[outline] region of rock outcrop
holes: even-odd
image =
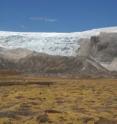
[[[117,57],[117,33],[102,33],[98,36],[93,36],[89,39],[81,39],[80,48],[78,52],[78,55],[83,56],[91,57],[93,58],[104,67],[109,70],[112,71],[116,71],[117,69],[117,65],[116,67],[117,63],[116,59]]]

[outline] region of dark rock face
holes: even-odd
[[[81,46],[78,52],[78,55],[87,57],[91,57],[95,59],[95,60],[106,68],[111,71],[117,71],[117,66],[116,68],[117,62],[117,37],[117,33],[102,33],[98,36],[94,36],[89,39],[83,39],[83,42],[81,42]]]
[[[80,52],[82,57],[83,53],[80,51],[85,48],[84,47],[85,45],[86,50],[84,51],[88,52],[83,54],[87,54],[88,56],[92,56],[98,60],[98,61],[107,62],[111,62],[116,56],[117,58],[117,33],[102,33],[98,36],[95,36],[91,37],[91,39],[90,40],[86,39],[83,40],[86,41],[82,44],[81,42],[81,49],[80,48],[78,55]]]
[[[91,52],[94,57],[96,57],[99,61],[108,62],[106,61],[111,62],[116,56],[117,58],[117,33],[111,33],[113,34],[109,33],[101,33],[100,36],[94,38],[94,40],[92,37],[91,41],[94,43],[93,48],[95,47],[95,51],[93,55],[93,51]]]

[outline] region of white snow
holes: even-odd
[[[117,32],[117,27],[109,27],[111,28],[107,28],[95,29],[82,32],[64,33],[57,33],[55,32],[51,33],[33,32],[14,32],[4,31],[0,31],[0,47],[3,47],[11,49],[14,48],[25,48],[36,51],[46,53],[53,55],[71,56],[75,56],[76,54],[76,50],[80,47],[79,44],[79,39],[82,38],[90,38],[92,36],[101,34],[99,33],[102,32]]]

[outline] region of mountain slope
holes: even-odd
[[[107,70],[104,68],[94,60],[90,58],[76,57],[72,57],[54,56],[45,54],[33,53],[33,54],[21,59],[17,61],[9,60],[6,58],[0,58],[0,70],[6,70],[17,71],[25,73],[29,73],[44,74],[44,75],[49,74],[55,75],[57,74],[64,75],[68,74],[80,76],[82,75],[93,76],[99,76],[103,75],[104,76],[109,74],[108,70]]]

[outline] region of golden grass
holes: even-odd
[[[107,121],[113,124],[114,123],[116,124],[117,116],[117,80],[115,79],[70,79],[54,78],[50,78],[21,76],[10,76],[5,77],[0,77],[0,82],[4,81],[4,83],[12,80],[13,81],[15,85],[9,86],[0,86],[0,124],[40,124],[42,123],[47,124],[51,123],[52,124],[102,124]],[[29,85],[28,84],[24,85],[17,85],[17,84],[19,80],[25,83],[25,82],[32,81],[33,83]],[[47,86],[49,85],[40,85],[36,83],[39,82],[54,82],[54,84]]]

